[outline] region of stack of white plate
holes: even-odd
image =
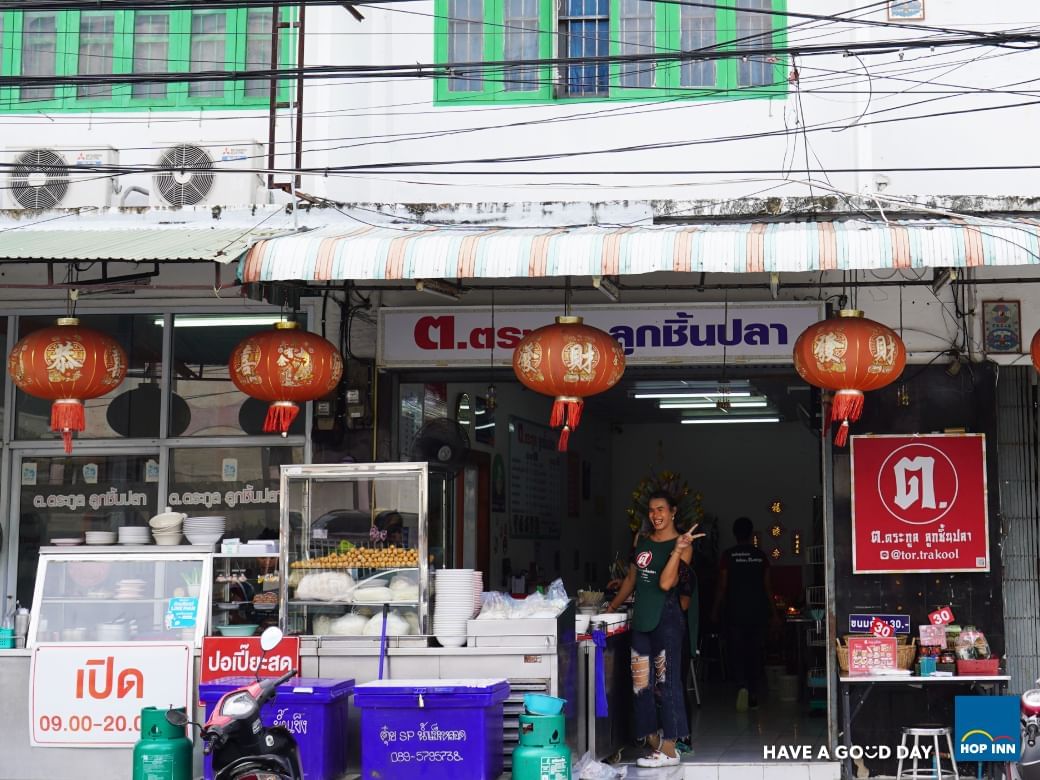
[[[83,543],[83,539],[79,537],[67,537],[65,538],[53,538],[50,540],[52,545],[61,546],[75,546]]]
[[[118,543],[122,545],[146,545],[151,543],[151,537],[149,528],[141,526],[122,526],[118,528]]]
[[[109,531],[85,531],[86,545],[113,545],[116,541],[116,533]]]
[[[207,516],[205,517],[190,517],[185,519],[183,523],[183,530],[184,534],[192,544],[203,545],[215,545],[224,534],[226,523],[226,518],[221,516]]]
[[[480,571],[473,571],[473,577],[474,589],[473,610],[470,616],[472,618],[479,614],[482,606],[483,580],[483,573]]]
[[[167,511],[150,518],[149,523],[157,545],[171,546],[180,544],[182,532],[182,524],[186,515],[178,512]]]
[[[117,582],[114,598],[118,600],[127,600],[140,599],[144,597],[145,581],[137,579],[124,579]]]
[[[473,569],[438,569],[435,574],[436,594],[436,601],[434,613],[434,633],[439,643],[445,647],[461,647],[467,643],[467,622],[473,615],[475,582]]]

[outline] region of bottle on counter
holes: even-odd
[[[26,647],[26,641],[30,619],[30,611],[26,608],[17,605],[14,620],[15,647],[20,649]]]

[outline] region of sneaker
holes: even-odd
[[[673,766],[680,765],[680,759],[678,755],[670,756],[660,751],[654,751],[648,756],[637,758],[636,764],[641,767],[654,768]]]
[[[739,712],[745,712],[748,710],[749,700],[749,691],[745,688],[741,688],[738,692],[736,700],[736,710]]]

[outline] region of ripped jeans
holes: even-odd
[[[643,737],[656,733],[659,727],[663,732],[663,740],[674,740],[689,734],[683,691],[682,646],[686,628],[685,617],[674,597],[665,601],[658,626],[651,632],[634,631],[631,636],[631,666],[635,704],[635,719],[636,737]]]

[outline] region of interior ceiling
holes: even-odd
[[[612,423],[636,424],[677,423],[683,418],[685,409],[660,409],[656,399],[636,399],[631,396],[637,382],[678,380],[715,381],[722,379],[721,367],[685,368],[668,370],[655,369],[649,370],[629,369],[620,383],[609,391],[586,399],[586,412]],[[757,394],[766,396],[770,405],[769,409],[750,409],[739,413],[747,415],[779,415],[784,422],[803,420],[811,416],[816,402],[813,389],[791,370],[784,367],[761,368],[729,367],[724,377],[731,381],[743,380],[750,382]]]

